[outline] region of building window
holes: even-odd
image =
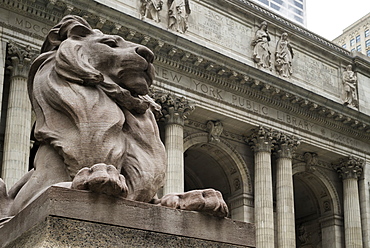
[[[343,44],[342,47],[343,48],[345,49],[346,48],[346,44]]]
[[[356,43],[359,43],[361,39],[360,40],[360,35],[359,35],[357,36],[356,37]]]
[[[370,35],[370,30],[369,29],[365,31],[365,37],[369,37]]]
[[[297,2],[298,1],[294,1],[294,5],[303,10],[303,5],[302,4]]]
[[[279,11],[281,8],[281,7],[273,3],[270,3],[270,6],[274,9]]]
[[[261,2],[265,4],[265,5],[269,5],[269,4],[268,0],[259,0],[259,2]]]
[[[370,39],[369,39],[367,41],[366,39],[365,45],[366,43],[366,47],[370,47]]]
[[[281,0],[272,0],[275,2],[279,4],[279,5],[283,5],[283,1]]]
[[[367,56],[369,56],[370,58],[370,50],[367,50]]]
[[[356,49],[357,49],[358,52],[361,52],[361,45],[358,45]]]
[[[355,39],[351,39],[350,42],[350,46],[354,46],[355,42]]]
[[[294,16],[294,19],[299,22],[303,24],[304,23],[302,18],[298,17],[299,16]]]

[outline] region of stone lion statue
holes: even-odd
[[[166,167],[166,151],[160,139],[154,113],[160,111],[160,107],[147,95],[154,78],[153,53],[146,47],[126,41],[118,35],[107,35],[98,30],[92,29],[85,20],[77,16],[66,16],[49,33],[41,49],[41,54],[33,63],[30,70],[28,82],[29,97],[36,115],[36,122],[34,132],[35,137],[41,144],[37,152],[34,163],[35,169],[30,171],[7,193],[3,181],[0,182],[0,213],[3,217],[15,215],[49,187],[56,184],[65,187],[96,192],[143,202],[149,202],[174,208],[203,211],[222,217],[228,214],[227,207],[219,192],[211,189],[170,194],[155,200],[156,192],[163,186]]]

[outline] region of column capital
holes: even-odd
[[[300,143],[300,139],[298,137],[281,132],[275,130],[274,135],[274,139],[276,140],[274,148],[274,154],[279,158],[292,158],[293,154]]]
[[[29,46],[23,46],[11,40],[8,45],[7,52],[11,62],[11,65],[7,68],[11,70],[11,74],[13,77],[15,76],[27,78],[28,77],[28,73],[33,60],[37,57],[38,53],[37,51],[33,49]]]
[[[194,104],[189,102],[185,97],[181,97],[171,93],[155,92],[154,97],[155,101],[162,106],[162,111],[163,115],[162,119],[168,124],[175,124],[184,125],[184,120],[193,112],[195,108]]]
[[[259,126],[258,128],[252,130],[252,134],[244,140],[251,146],[251,148],[256,152],[271,152],[273,145],[275,142],[272,129],[263,126]]]
[[[353,178],[353,179],[357,179],[361,176],[363,169],[364,164],[364,160],[362,159],[356,158],[352,156],[347,157],[349,158],[341,159],[339,163],[335,168],[339,175],[343,180]]]

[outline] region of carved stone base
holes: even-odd
[[[87,192],[56,187],[51,187],[31,204],[3,226],[0,230],[0,247],[122,247],[255,247],[255,233],[253,225],[243,222],[233,221],[229,219],[222,219],[194,212],[175,210],[149,204],[114,198],[104,195],[99,195]]]

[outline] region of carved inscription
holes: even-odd
[[[303,131],[307,131],[313,133],[324,136],[334,144],[343,144],[355,147],[361,146],[356,140],[332,131],[323,127],[317,125],[306,120],[302,119],[281,111],[243,97],[194,79],[174,71],[169,70],[159,66],[156,66],[156,73],[157,79],[161,79],[186,89],[197,92],[200,96],[204,96],[212,98],[218,101],[222,101],[227,104],[231,104],[237,108],[243,109],[247,112],[255,114],[274,121],[278,121],[287,125]]]
[[[194,35],[196,35],[210,40],[209,41],[238,52],[244,54],[246,50],[250,49],[250,46],[248,42],[246,42],[245,37],[251,37],[251,29],[239,22],[224,15],[200,5],[194,4],[197,5],[192,8],[192,11],[197,18],[192,21],[197,23],[193,23],[190,31],[192,31]]]
[[[4,10],[0,9],[0,16],[2,16],[1,21],[4,22],[5,26],[6,26],[10,27],[18,32],[23,31],[23,32],[27,32],[27,35],[34,37],[38,36],[43,37],[45,37],[48,33],[51,27],[41,22],[36,21],[14,13],[8,14],[11,12],[7,12]]]
[[[295,67],[295,71],[297,75],[297,77],[309,84],[314,85],[321,88],[325,91],[338,95],[339,91],[338,90],[338,86],[336,78],[337,78],[337,70],[334,68],[327,65],[320,61],[299,52],[296,52],[296,60],[294,61],[299,61]]]

